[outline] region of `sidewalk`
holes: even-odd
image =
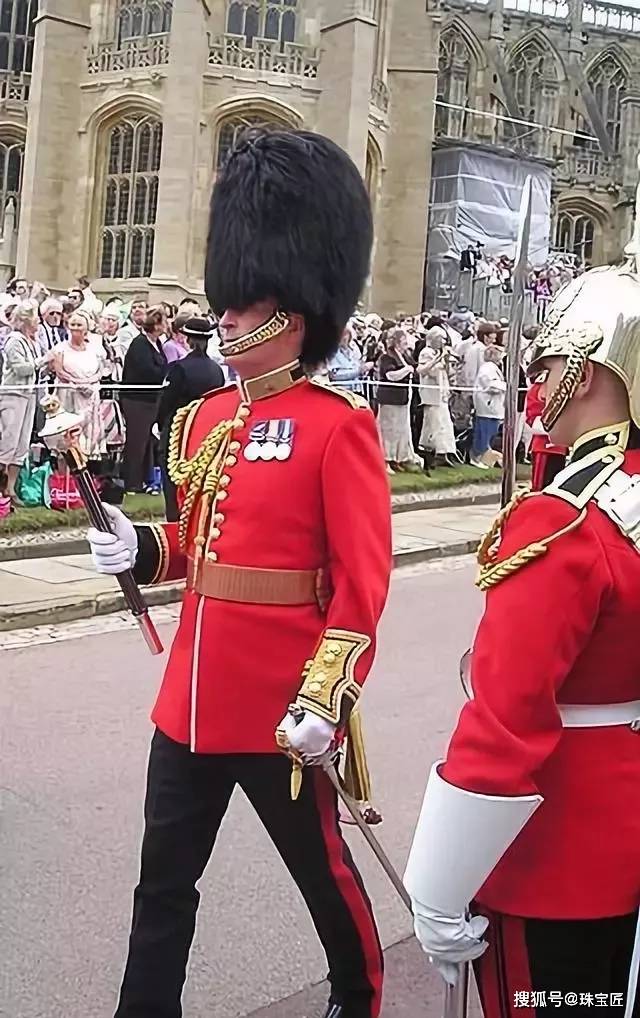
[[[34,529],[13,534],[4,531],[0,522],[0,563],[16,559],[29,559],[84,554],[86,546],[85,536],[87,523],[74,527],[66,526],[55,529]],[[434,490],[392,494],[392,513],[411,512],[415,510],[463,506],[474,507],[481,505],[499,505],[500,485],[494,482],[482,483],[477,482],[439,488]]]
[[[114,578],[96,575],[88,553],[8,561],[0,564],[0,632],[46,624],[51,624],[102,615],[122,610],[124,602]],[[464,506],[402,512],[393,516],[394,563],[396,567],[447,556],[471,553],[495,516],[496,505],[486,506]],[[168,604],[180,599],[182,583],[169,583],[153,588],[147,588],[145,597],[150,605]]]

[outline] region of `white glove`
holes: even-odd
[[[310,711],[306,710],[301,721],[296,724],[296,719],[288,713],[278,727],[285,733],[292,749],[298,753],[305,765],[323,765],[328,758],[333,747],[335,736],[336,726]]]
[[[488,918],[481,916],[467,918],[463,915],[445,915],[413,900],[414,926],[416,936],[430,960],[450,985],[455,985],[460,971],[460,965],[480,957],[488,947],[488,943],[482,938],[489,924]]]
[[[90,545],[93,562],[97,571],[104,574],[113,575],[124,572],[134,566],[138,549],[138,539],[134,526],[126,516],[116,507],[103,503],[103,508],[109,518],[113,533],[107,533],[99,531],[91,526],[86,534]]]

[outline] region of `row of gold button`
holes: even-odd
[[[218,489],[216,493],[214,506],[216,510],[219,502],[224,502],[228,497],[228,489],[232,478],[226,471],[235,467],[238,461],[237,455],[241,448],[241,441],[233,440],[229,446],[228,454],[225,459],[225,471],[220,478]],[[224,513],[218,510],[213,513],[211,528],[208,535],[206,560],[215,563],[218,559],[218,553],[211,549],[211,545],[221,537],[222,525],[225,521],[226,517]],[[237,415],[233,422],[233,432],[243,429],[246,425],[246,419],[251,415],[251,407],[245,404],[241,404],[237,411]]]

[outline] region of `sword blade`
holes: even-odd
[[[385,873],[407,909],[412,914],[411,898],[406,890],[398,873],[393,866],[380,843],[364,820],[357,803],[352,798],[343,788],[336,770],[331,763],[324,768],[340,799],[348,810],[354,821],[362,833]]]
[[[362,816],[358,804],[343,788],[335,766],[327,764],[324,769],[339,797],[362,833],[386,875],[409,912],[413,916],[411,899],[399,875],[379,842]],[[467,1018],[470,965],[460,965],[460,974],[455,986],[446,985],[443,1009],[443,1018]]]

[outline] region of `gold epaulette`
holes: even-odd
[[[479,574],[476,583],[481,590],[487,590],[546,552],[551,543],[580,526],[586,517],[588,505],[623,464],[628,436],[628,424],[624,422],[620,425],[598,429],[583,436],[580,445],[580,455],[570,461],[541,493],[519,492],[498,515],[487,535],[482,539],[478,551]],[[497,561],[499,543],[504,526],[515,509],[528,497],[533,494],[561,499],[579,512],[574,521],[549,536],[529,544],[504,560]]]
[[[369,403],[363,396],[350,390],[341,388],[333,385],[320,378],[309,379],[313,385],[336,396],[342,397],[347,402],[355,409],[369,409]]]
[[[201,400],[207,400],[213,397],[232,391],[238,392],[238,387],[235,382],[231,382],[226,385],[209,390],[202,395]]]
[[[479,568],[476,584],[480,590],[486,591],[544,554],[555,540],[577,528],[586,519],[587,509],[583,508],[575,520],[548,536],[528,544],[503,560],[497,560],[500,539],[505,525],[512,514],[527,498],[537,495],[544,497],[545,492],[540,493],[524,490],[516,493],[509,503],[500,511],[487,534],[483,537],[478,548],[477,557]]]

